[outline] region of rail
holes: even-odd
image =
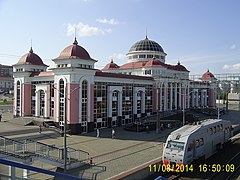
[[[29,139],[19,140],[15,140],[0,136],[0,153],[13,157],[17,158],[20,160],[29,159],[27,160],[32,161],[36,159],[40,160],[42,159],[49,160],[49,162],[61,168],[64,163],[64,149],[62,148],[55,147],[55,145],[50,145],[40,142],[34,141]],[[85,151],[73,149],[74,148],[67,147],[67,164],[71,166],[71,164],[76,163],[87,161],[89,158],[89,153]],[[55,164],[57,163],[58,165]]]
[[[55,172],[39,168],[32,166],[27,165],[16,162],[11,161],[3,159],[0,158],[0,165],[3,166],[10,166],[16,169],[16,168],[24,170],[24,169],[27,170],[39,173],[40,176],[45,175],[52,177],[48,179],[59,179],[64,180],[80,180],[81,178],[74,176],[69,175],[57,172]],[[14,174],[11,175],[0,172],[0,179],[18,180],[26,179],[27,178],[18,177]],[[35,179],[31,177],[28,177],[28,178],[33,179]]]

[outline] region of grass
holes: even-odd
[[[0,105],[13,105],[13,101],[7,101],[3,102],[5,101],[0,101]]]

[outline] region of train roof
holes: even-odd
[[[223,120],[219,119],[205,119],[207,120],[200,121],[195,124],[189,124],[182,127],[174,131],[169,135],[171,136],[170,139],[173,140],[178,140],[184,142],[185,142],[190,135],[202,129],[205,129],[207,126],[212,125],[219,122],[225,123],[230,121]]]

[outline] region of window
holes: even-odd
[[[214,126],[214,133],[216,133],[216,126]]]
[[[179,150],[183,150],[184,148],[184,142],[173,141],[169,140],[171,141],[168,141],[167,148]]]
[[[148,54],[147,57],[148,58],[153,58],[153,55]]]
[[[210,129],[210,133],[212,136],[213,132],[213,129],[211,127]]]
[[[139,55],[139,58],[145,58],[145,55]]]
[[[82,83],[82,121],[87,121],[87,102],[88,104],[87,98],[87,94],[88,90],[87,86],[88,84],[86,80],[85,79]]]
[[[64,101],[65,94],[64,83],[63,79],[60,79],[59,82],[59,122],[63,122],[64,121],[65,107],[65,99]]]

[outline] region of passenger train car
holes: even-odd
[[[223,144],[230,140],[230,138],[232,135],[232,127],[230,121],[215,119],[209,119],[201,121],[191,125],[189,124],[182,127],[176,130],[169,135],[164,146],[163,151],[162,159],[165,164],[189,164],[195,160],[202,158],[207,158],[214,154],[217,150],[222,148]]]

